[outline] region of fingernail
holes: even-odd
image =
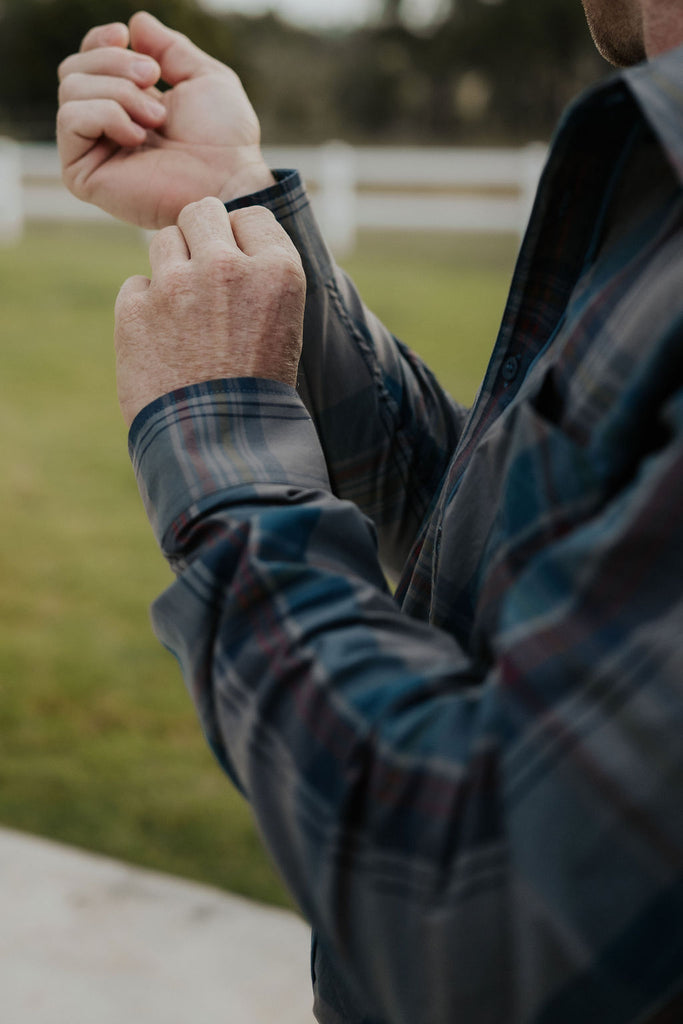
[[[152,60],[142,59],[135,59],[132,64],[132,72],[134,77],[145,82],[149,82],[150,76],[154,73],[156,73],[156,64]]]
[[[166,109],[163,104],[155,100],[150,99],[146,101],[146,108],[149,115],[156,118],[165,117],[166,115]]]

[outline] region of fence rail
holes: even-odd
[[[318,147],[271,147],[264,152],[271,167],[298,167],[311,191],[313,203],[327,239],[336,251],[352,250],[358,229],[366,228],[389,230],[401,228],[416,230],[521,233],[525,227],[546,154],[546,147],[539,143],[517,149],[355,148],[343,143],[334,142]],[[20,237],[26,220],[106,220],[109,216],[93,206],[76,200],[62,184],[56,146],[48,144],[19,145],[9,140],[0,140],[0,237],[10,240]]]

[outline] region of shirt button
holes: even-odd
[[[503,365],[501,373],[503,379],[508,383],[514,381],[519,371],[519,359],[513,356],[508,358]]]

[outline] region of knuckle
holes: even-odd
[[[174,29],[172,32],[172,41],[170,45],[181,49],[181,51],[187,51],[188,48],[195,48],[189,36],[181,31]]]
[[[155,233],[150,242],[150,250],[164,246],[168,242],[178,234],[178,229],[173,225],[169,225],[162,228]]]
[[[224,211],[224,205],[221,200],[214,196],[207,196],[199,200],[194,204],[199,211],[203,212],[220,211]]]
[[[61,82],[68,76],[70,67],[72,63],[72,56],[70,55],[62,60],[57,67],[57,76],[59,81]]]
[[[67,132],[73,122],[75,112],[74,105],[74,101],[65,101],[59,108],[57,114],[57,128]]]
[[[179,226],[189,218],[192,216],[193,212],[197,205],[196,201],[192,201],[194,202],[189,203],[182,207],[178,216],[177,221]]]
[[[195,290],[188,267],[176,262],[161,262],[154,272],[152,282],[154,293],[167,307],[180,307],[192,301],[195,295]]]
[[[122,284],[119,290],[116,301],[117,305],[124,305],[132,300],[134,296],[133,286],[136,279],[134,276],[126,279]]]
[[[115,85],[115,91],[117,100],[121,103],[129,106],[140,100],[142,96],[141,90],[128,78],[117,78]]]
[[[103,123],[112,128],[124,126],[128,124],[129,118],[126,112],[120,103],[115,99],[108,97],[95,101],[100,105],[98,109],[101,111]]]
[[[58,90],[58,101],[63,104],[75,98],[85,76],[81,73],[77,72],[72,72],[61,79]]]
[[[149,302],[149,291],[141,291],[137,285],[137,278],[132,278],[124,282],[117,296],[114,306],[114,332],[116,348],[120,350],[135,344],[137,339],[146,335],[152,309]]]
[[[118,38],[120,29],[126,27],[120,22],[109,22],[92,27],[83,38],[81,44],[81,51],[98,48],[102,48],[113,42],[114,39]]]
[[[289,292],[296,292],[305,288],[305,275],[301,261],[296,251],[290,252],[282,250],[272,254],[269,261],[271,273],[280,289]]]
[[[252,206],[234,211],[230,214],[231,221],[238,226],[252,224],[265,224],[275,219],[271,211],[265,207],[261,206]]]
[[[205,257],[207,261],[207,269],[212,281],[221,285],[234,284],[242,280],[244,275],[244,262],[239,251],[231,248],[220,242],[214,242],[207,245],[205,251]]]
[[[284,259],[281,272],[284,278],[285,282],[296,288],[305,287],[305,276],[301,260],[297,257],[289,256]]]
[[[98,25],[89,29],[83,37],[81,43],[81,47],[84,48],[90,45],[97,45],[102,37],[102,31],[104,26]]]
[[[92,70],[97,66],[101,73],[124,76],[128,74],[132,57],[132,52],[115,46],[101,46],[89,52],[89,61],[88,68]]]
[[[231,67],[210,57],[212,68],[212,74],[221,79],[227,80],[232,87],[242,88],[242,83],[240,77],[236,71]]]
[[[178,224],[194,220],[198,214],[201,215],[216,203],[220,203],[220,201],[211,197],[206,197],[194,201],[186,205],[181,211],[178,220]]]
[[[128,280],[120,289],[115,302],[114,312],[116,321],[120,328],[139,318],[140,307],[138,298],[130,289]]]

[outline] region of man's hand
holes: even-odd
[[[78,198],[94,203],[114,215],[147,228],[157,228],[176,223],[180,210],[187,204],[210,195],[226,200],[264,188],[274,182],[260,152],[260,127],[256,116],[235,72],[198,49],[185,36],[169,29],[145,11],[136,13],[127,26],[119,22],[92,29],[84,39],[79,53],[67,57],[59,67],[60,88],[57,133],[65,183]],[[163,93],[155,87],[160,78],[173,88]]]
[[[182,209],[177,226],[165,228],[154,237],[150,249],[152,279],[136,276],[125,282],[117,298],[115,335],[119,400],[125,421],[129,426],[139,411],[155,399],[180,387],[222,377],[262,377],[295,386],[302,339],[306,281],[297,250],[269,211],[256,206],[228,214],[220,200],[208,198]]]

